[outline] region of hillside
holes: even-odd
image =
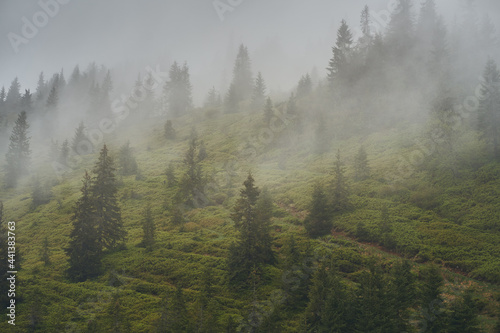
[[[251,140],[251,129],[262,123],[262,115],[208,115],[200,109],[197,115],[176,119],[177,140],[165,140],[162,121],[155,118],[140,126],[126,127],[105,137],[105,142],[115,156],[124,137],[129,139],[142,176],[119,176],[118,199],[128,236],[123,250],[104,254],[104,273],[98,279],[74,284],[64,275],[68,265],[64,250],[68,245],[72,214],[84,169],[91,169],[97,154],[85,156],[79,167],[68,171],[58,180],[50,170],[50,163],[43,163],[38,168],[48,170],[40,180],[53,182],[51,201],[32,210],[29,184],[4,193],[4,206],[10,220],[17,221],[17,243],[23,258],[18,288],[21,296],[16,327],[22,332],[36,312],[40,331],[84,329],[90,321],[104,327],[119,314],[134,332],[151,332],[162,312],[162,295],[174,295],[175,287],[181,287],[191,316],[196,316],[200,294],[203,290],[205,269],[210,268],[216,305],[216,320],[223,327],[231,316],[236,324],[248,319],[255,299],[262,304],[261,321],[279,314],[278,322],[286,333],[299,328],[300,306],[289,308],[285,300],[274,309],[268,302],[280,290],[288,240],[292,234],[300,246],[309,246],[311,264],[317,260],[318,250],[339,261],[343,277],[356,282],[356,277],[373,258],[383,265],[388,265],[402,257],[411,258],[414,272],[419,272],[422,263],[437,262],[446,281],[445,298],[457,296],[448,290],[461,292],[464,286],[472,286],[477,297],[481,299],[481,327],[486,328],[494,321],[498,298],[500,235],[488,229],[489,221],[483,217],[495,213],[497,177],[487,181],[476,178],[483,173],[497,174],[499,165],[489,164],[477,170],[463,170],[461,180],[449,188],[442,178],[432,184],[422,170],[411,177],[392,183],[390,171],[397,157],[415,147],[394,148],[407,130],[375,132],[368,136],[333,141],[330,152],[320,155],[312,153],[309,140],[296,140],[297,146],[283,148],[290,135],[285,129],[260,147],[249,160],[239,148]],[[230,216],[238,191],[250,169],[259,187],[267,187],[273,199],[272,238],[279,265],[266,267],[256,296],[250,291],[236,292],[226,287],[226,262],[229,246],[238,238]],[[367,232],[362,240],[377,244],[381,242],[380,230],[381,210],[386,205],[392,224],[393,243],[390,249],[363,246],[337,233],[310,242],[302,224],[309,208],[313,183],[329,181],[336,150],[341,151],[346,164],[354,209],[333,219],[333,229],[358,237],[359,223],[364,223]],[[182,162],[193,126],[206,147],[208,156],[202,163],[203,172],[212,179],[207,188],[207,204],[203,207],[183,211],[185,222],[180,225],[172,224],[172,201],[176,188],[167,188],[165,170],[172,162],[179,177],[183,169]],[[141,224],[146,203],[150,201],[157,232],[153,250],[148,253],[140,245],[143,235]],[[365,145],[371,170],[371,178],[357,183],[352,180],[352,161],[360,145]],[[41,254],[45,237],[49,243],[50,265],[43,265]],[[457,214],[465,203],[475,209],[465,210],[457,219]],[[475,194],[464,203],[464,196],[472,187]],[[405,136],[408,143],[416,138]]]

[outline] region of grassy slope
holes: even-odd
[[[191,303],[199,292],[202,267],[212,267],[216,278],[216,293],[224,315],[219,319],[224,322],[230,314],[243,315],[251,302],[251,295],[230,293],[224,286],[224,265],[229,245],[237,237],[228,214],[248,170],[252,171],[258,187],[267,186],[277,204],[274,221],[277,252],[290,233],[301,235],[305,232],[300,222],[306,213],[314,182],[328,180],[335,152],[340,149],[348,167],[348,175],[352,175],[352,159],[361,143],[368,152],[373,177],[363,183],[352,183],[353,199],[357,209],[336,219],[335,228],[354,233],[357,221],[364,221],[376,238],[381,206],[388,204],[399,252],[419,261],[434,259],[467,272],[476,277],[499,281],[500,234],[476,227],[487,215],[497,214],[499,179],[488,178],[479,187],[470,176],[465,182],[443,189],[429,183],[418,169],[408,178],[395,183],[390,181],[394,166],[401,154],[411,151],[411,141],[406,134],[409,128],[375,133],[363,138],[357,137],[333,142],[331,152],[320,156],[313,154],[313,135],[303,134],[299,139],[290,127],[272,132],[272,138],[264,136],[260,115],[226,115],[207,119],[201,110],[196,116],[182,118],[175,122],[178,133],[176,142],[167,142],[163,137],[163,120],[152,119],[140,127],[125,124],[120,132],[110,134],[105,140],[115,153],[123,141],[129,138],[144,179],[137,182],[134,176],[120,177],[119,197],[125,226],[128,231],[127,249],[107,255],[104,261],[107,273],[96,280],[75,284],[67,282],[63,273],[67,266],[65,252],[71,227],[72,208],[79,195],[80,182],[84,169],[91,169],[96,156],[86,156],[77,169],[70,170],[52,190],[53,200],[31,212],[28,185],[4,193],[6,216],[17,223],[18,243],[24,259],[18,295],[26,302],[19,306],[19,325],[28,323],[33,294],[40,291],[41,309],[46,326],[61,330],[72,325],[83,327],[87,320],[104,316],[112,303],[112,294],[119,290],[122,310],[130,320],[134,332],[149,332],[160,313],[160,296],[180,285]],[[208,194],[218,204],[186,212],[186,223],[182,228],[171,226],[168,208],[175,189],[166,189],[164,172],[168,163],[174,162],[180,175],[182,157],[187,148],[187,139],[193,125],[206,145],[209,156],[203,163],[204,170],[213,180]],[[157,241],[152,254],[137,246],[142,238],[141,221],[146,200],[151,202],[157,228]],[[456,274],[446,272],[451,284],[473,283],[479,285],[491,308],[498,290],[496,286],[461,278],[453,283]],[[371,253],[389,260],[394,257],[373,247],[361,247],[350,240],[338,240],[362,253]],[[44,237],[49,239],[52,265],[45,267],[39,258]],[[259,291],[262,298],[279,286],[279,269],[272,269],[267,273],[276,281]],[[48,164],[40,164],[42,182],[55,179]],[[297,318],[292,317],[285,325],[295,326]],[[429,202],[440,203],[431,210],[425,205]],[[249,148],[248,141],[258,148],[254,151]],[[494,165],[492,173],[499,171]]]

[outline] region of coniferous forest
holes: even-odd
[[[136,79],[127,82],[112,64],[83,63],[55,72],[29,73],[36,85],[26,86],[15,76],[0,89],[0,299],[0,332],[444,332],[500,332],[500,37],[495,12],[486,12],[479,1],[463,1],[459,16],[440,11],[436,0],[395,0],[385,25],[379,24],[380,14],[369,6],[357,8],[356,20],[337,18],[328,47],[329,57],[297,76],[292,89],[278,89],[265,81],[273,76],[254,64],[252,47],[243,41],[231,47],[230,81],[223,85],[216,77],[200,102],[197,75],[185,59],[173,59],[161,73],[152,66],[132,75]],[[215,1],[215,16],[245,10],[245,5]]]

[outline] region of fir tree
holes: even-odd
[[[170,163],[166,171],[167,182],[167,186],[170,188],[176,185],[177,184],[177,180],[175,175],[175,171],[174,167],[172,163]]]
[[[256,79],[255,80],[255,84],[253,88],[253,90],[251,106],[254,111],[261,110],[264,106],[265,102],[265,98],[266,86],[263,78],[262,77],[261,73],[259,72]]]
[[[316,126],[315,137],[315,152],[318,154],[323,154],[329,151],[330,148],[329,141],[328,133],[324,118],[319,116],[318,121]]]
[[[380,244],[389,249],[394,249],[396,245],[396,243],[392,235],[392,223],[389,214],[388,207],[384,205],[381,210],[381,216],[379,225],[380,229]]]
[[[464,294],[453,302],[450,307],[450,313],[447,325],[446,325],[449,332],[464,333],[469,333],[482,332],[479,328],[479,323],[480,323],[478,318],[479,310],[473,298],[473,292],[471,289],[467,289]]]
[[[124,312],[120,301],[121,295],[117,292],[113,294],[111,302],[106,310],[106,314],[105,318],[106,318],[108,322],[106,326],[107,326],[107,331],[113,333],[119,333],[130,332],[131,330],[130,324],[127,317]]]
[[[182,67],[176,62],[174,62],[169,71],[169,81],[167,81],[164,88],[164,92],[167,102],[169,115],[173,117],[178,117],[184,115],[192,106],[192,98],[191,93],[192,87],[190,82],[189,69],[186,63]]]
[[[200,144],[198,151],[198,155],[197,158],[199,162],[200,162],[207,158],[208,154],[207,156],[206,147],[204,141],[201,141]]]
[[[368,164],[367,155],[367,154],[363,146],[361,146],[358,151],[358,152],[355,157],[354,162],[354,176],[355,180],[360,181],[365,180],[369,178],[370,172]]]
[[[176,132],[174,128],[173,127],[172,122],[171,120],[167,120],[166,124],[165,122],[164,133],[167,140],[175,140],[176,136]]]
[[[48,193],[45,190],[41,185],[38,176],[35,176],[33,180],[32,191],[31,197],[32,199],[31,208],[34,209],[37,207],[50,201]]]
[[[337,38],[335,46],[332,48],[333,56],[330,60],[328,69],[328,80],[331,85],[334,86],[336,82],[345,80],[349,74],[349,64],[351,60],[352,55],[352,51],[353,37],[349,27],[344,19],[342,20],[339,28],[337,32]]]
[[[71,147],[74,153],[78,154],[79,155],[85,155],[91,153],[93,150],[93,146],[86,134],[85,126],[83,120],[76,129],[75,134],[73,138]]]
[[[369,6],[366,4],[361,13],[360,22],[360,26],[362,34],[358,41],[358,47],[364,55],[367,53],[369,48],[372,46],[373,38],[371,26],[372,22]]]
[[[417,294],[416,289],[416,276],[411,271],[411,262],[407,260],[403,260],[403,261],[396,263],[393,267],[391,272],[393,277],[392,294],[393,301],[392,302],[397,313],[397,320],[396,320],[398,331],[401,332],[407,330],[410,314],[408,310],[416,305],[416,298]]]
[[[422,321],[426,322],[427,328],[429,332],[440,332],[446,326],[446,317],[445,317],[443,300],[441,296],[441,292],[444,282],[440,272],[439,267],[434,264],[421,268],[421,276],[422,278],[419,296],[421,308]]]
[[[493,155],[496,159],[500,159],[500,78],[500,72],[497,67],[496,63],[493,59],[489,59],[484,70],[481,92],[483,96],[480,101],[478,125],[481,134],[483,138],[487,143]]]
[[[252,267],[259,269],[261,265],[274,263],[274,256],[271,247],[272,240],[269,231],[271,211],[272,204],[267,194],[263,198],[259,200],[260,190],[254,186],[254,179],[250,173],[244,183],[244,189],[242,189],[231,216],[236,228],[239,232],[238,243],[231,246],[228,261],[229,283],[234,285],[240,282],[248,281],[251,275]]]
[[[269,126],[274,115],[273,106],[273,105],[272,101],[270,97],[268,97],[265,104],[263,112],[264,114],[264,123]]]
[[[234,86],[236,102],[238,103],[251,97],[253,87],[253,83],[250,60],[247,47],[241,44],[234,64],[232,85]]]
[[[135,158],[132,153],[132,149],[130,147],[130,143],[128,140],[127,143],[122,146],[119,151],[119,160],[120,174],[124,176],[131,175],[137,173],[138,169],[137,163]]]
[[[414,44],[414,26],[412,12],[412,4],[411,0],[398,0],[390,20],[387,31],[387,38],[390,49],[392,52],[394,59],[399,61],[407,59],[407,56],[413,48]]]
[[[204,206],[206,203],[206,198],[204,192],[204,181],[205,183],[196,153],[198,149],[198,144],[196,139],[191,139],[189,147],[184,159],[184,163],[187,169],[180,181],[180,195],[186,204],[192,207]]]
[[[169,311],[170,317],[169,328],[168,332],[188,332],[189,323],[188,312],[184,295],[183,291],[180,285],[178,285],[175,292],[170,304]]]
[[[43,72],[41,72],[37,83],[36,94],[36,99],[37,101],[41,101],[43,98],[45,94],[46,90],[46,85]]]
[[[74,215],[72,217],[73,229],[70,234],[70,241],[69,246],[66,250],[69,257],[69,266],[67,273],[71,280],[76,281],[83,281],[96,276],[100,273],[101,265],[101,252],[96,225],[96,216],[94,198],[91,191],[91,177],[86,171],[85,173],[81,190],[81,196],[76,203]]]
[[[59,99],[58,94],[57,85],[57,81],[56,84],[53,85],[48,96],[46,103],[46,108],[51,111],[55,111],[57,108]]]
[[[143,243],[146,248],[148,252],[152,251],[153,246],[155,241],[155,226],[151,210],[151,206],[149,202],[147,203],[144,213],[144,217],[142,222],[143,234]]]
[[[340,156],[340,149],[336,155],[336,159],[334,165],[333,174],[334,178],[330,185],[330,189],[329,193],[331,200],[330,206],[333,213],[341,213],[351,208],[351,204],[349,198],[349,189],[345,175],[345,168]]]
[[[372,332],[376,331],[383,332],[397,332],[395,319],[398,314],[392,302],[390,290],[391,285],[387,278],[383,274],[382,269],[373,262],[369,264],[369,271],[362,271],[358,279],[360,285],[356,295],[355,314],[355,332]]]
[[[310,211],[308,215],[304,221],[305,227],[310,237],[317,237],[325,235],[330,233],[332,227],[327,198],[320,184],[316,184],[313,191]]]
[[[5,98],[5,104],[7,109],[9,113],[12,112],[18,112],[19,110],[20,103],[21,97],[20,88],[20,84],[17,77],[12,81]]]
[[[239,107],[239,102],[236,90],[236,88],[235,84],[231,84],[225,97],[224,104],[224,112],[227,113],[233,113],[238,111]]]
[[[25,89],[25,92],[21,98],[20,103],[20,108],[28,113],[32,112],[33,110],[33,106],[32,95],[29,89]]]
[[[94,177],[92,179],[91,191],[95,208],[95,215],[97,227],[97,239],[100,249],[114,249],[118,243],[124,241],[126,235],[121,218],[120,208],[118,206],[116,195],[117,190],[114,172],[115,170],[113,160],[109,155],[105,144],[101,151],[97,162],[93,170]]]
[[[0,90],[0,125],[2,125],[3,121],[3,120],[7,114],[8,113],[7,110],[5,102],[6,94],[5,88],[3,85],[2,88]]]
[[[5,183],[7,187],[12,187],[16,185],[17,181],[20,177],[28,172],[31,151],[30,150],[30,139],[27,135],[28,133],[29,125],[27,122],[26,112],[22,111],[19,115],[16,121],[10,140],[9,149],[6,155],[6,161],[7,163],[5,171]]]
[[[312,82],[309,73],[305,74],[307,75],[303,75],[299,81],[296,94],[297,98],[302,98],[308,96],[312,91]]]
[[[216,87],[212,87],[209,91],[206,98],[204,105],[205,108],[217,108],[221,107],[221,99],[220,95],[215,88]]]
[[[68,160],[70,151],[69,143],[67,139],[63,141],[63,143],[59,152],[59,154],[58,161],[63,165],[67,165]]]

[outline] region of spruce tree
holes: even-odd
[[[19,110],[21,97],[20,88],[20,84],[18,78],[16,77],[11,83],[6,96],[5,99],[5,104],[8,111],[9,112],[18,112]]]
[[[155,241],[155,226],[154,221],[151,210],[151,206],[149,202],[148,202],[145,209],[142,223],[143,233],[143,243],[146,248],[147,252],[152,251],[153,246]]]
[[[263,78],[262,77],[261,73],[259,72],[256,79],[255,80],[255,84],[253,88],[252,100],[251,105],[253,111],[257,111],[262,109],[265,103],[265,98],[266,86]]]
[[[483,73],[483,79],[481,91],[483,97],[480,101],[478,125],[482,137],[488,145],[489,148],[494,158],[500,159],[500,72],[495,61],[490,58],[487,63]]]
[[[172,122],[171,120],[167,120],[164,127],[164,134],[166,139],[169,140],[175,140],[176,136],[176,132],[174,128],[173,127]]]
[[[312,198],[311,207],[308,215],[304,221],[305,228],[309,235],[309,236],[314,238],[325,235],[330,233],[332,227],[331,220],[328,203],[326,196],[321,185],[320,184],[316,184],[313,191]]]
[[[422,279],[419,295],[421,310],[422,320],[427,322],[427,328],[429,332],[440,332],[446,326],[446,317],[444,311],[444,307],[443,300],[441,296],[441,293],[444,282],[440,272],[439,267],[434,264],[431,264],[421,269],[421,275]],[[428,320],[430,315],[432,320]]]
[[[33,106],[32,95],[29,89],[25,89],[25,92],[21,98],[20,102],[20,106],[21,110],[28,112],[26,113],[31,113],[33,110]]]
[[[28,172],[31,151],[30,150],[30,138],[26,135],[28,135],[29,124],[27,122],[26,112],[22,111],[19,115],[16,121],[10,140],[9,149],[6,155],[6,161],[7,163],[5,171],[5,184],[7,187],[11,187],[15,186],[19,178]]]
[[[3,85],[2,88],[0,90],[0,125],[3,125],[5,122],[6,116],[8,112],[5,104],[6,93],[5,88]]]
[[[76,281],[84,281],[90,278],[96,277],[100,273],[101,265],[101,247],[98,241],[98,237],[96,221],[96,215],[94,199],[91,189],[92,181],[89,174],[86,171],[82,183],[81,196],[76,203],[74,215],[72,217],[73,229],[70,234],[70,241],[69,246],[66,250],[69,257],[69,266],[67,273],[71,280]]]
[[[170,188],[176,185],[177,183],[177,179],[175,175],[175,171],[174,167],[172,163],[169,163],[169,165],[167,168],[166,172],[167,182],[167,186]]]
[[[114,171],[115,171],[113,159],[109,156],[107,146],[104,144],[97,162],[93,170],[93,174],[91,190],[92,196],[94,200],[95,210],[95,215],[97,227],[97,239],[100,249],[112,249],[116,247],[118,243],[123,242],[126,235],[121,218],[120,208],[118,206],[116,195],[117,189]]]
[[[243,184],[245,188],[240,191],[240,196],[237,200],[231,217],[235,224],[236,229],[239,231],[238,243],[231,246],[228,261],[229,282],[233,285],[247,281],[251,276],[253,266],[259,271],[262,264],[274,264],[274,256],[271,246],[272,240],[269,231],[272,201],[267,194],[263,198],[259,200],[260,191],[254,184],[254,179],[250,173]]]
[[[329,137],[327,127],[325,123],[325,121],[323,117],[318,117],[315,134],[315,148],[314,146],[315,153],[320,154],[320,155],[325,153],[329,151],[330,147]]]
[[[333,213],[341,213],[351,208],[351,203],[349,199],[350,192],[345,174],[345,168],[340,156],[340,149],[336,155],[336,159],[334,165],[333,174],[334,178],[330,185],[329,193],[331,202],[330,201],[330,206]]]
[[[58,161],[63,165],[67,165],[68,160],[70,151],[69,143],[67,139],[66,138],[63,143],[60,150],[59,155]]]
[[[50,91],[46,102],[46,106],[47,110],[51,111],[55,111],[57,109],[59,100],[57,85],[57,81],[52,87]]]
[[[341,83],[345,82],[349,74],[349,66],[352,57],[353,37],[349,27],[344,19],[342,21],[337,33],[337,38],[335,46],[332,48],[333,56],[330,60],[328,69],[328,80],[331,86],[335,86],[336,83],[340,81]]]
[[[176,62],[174,62],[171,67],[169,73],[169,81],[166,82],[164,88],[164,92],[167,102],[169,115],[172,117],[178,117],[184,115],[192,106],[192,87],[190,81],[189,69],[186,63],[182,67]]]
[[[389,213],[388,208],[385,204],[381,209],[381,215],[379,224],[380,232],[380,244],[387,248],[391,250],[395,248],[396,244],[392,234],[393,229],[391,219]]]
[[[43,98],[46,92],[46,85],[43,72],[41,72],[37,83],[36,94],[36,98],[37,102],[41,101]]]
[[[396,324],[395,319],[398,314],[394,307],[394,303],[392,302],[390,288],[392,287],[388,278],[384,276],[381,268],[373,262],[369,264],[369,271],[362,271],[358,279],[360,285],[356,295],[355,316],[355,332],[399,332],[396,328]]]
[[[309,73],[305,74],[307,75],[303,75],[299,81],[297,89],[296,95],[298,99],[308,96],[312,91],[312,82]]]
[[[197,155],[198,162],[200,162],[207,158],[208,154],[207,156],[206,147],[204,142],[203,139],[200,143],[198,151],[198,157]]]
[[[219,108],[221,105],[221,99],[220,95],[216,89],[214,88],[216,87],[212,87],[209,91],[207,95],[206,99],[204,103],[204,107],[207,108]]]
[[[169,329],[167,332],[188,332],[189,323],[188,312],[184,295],[183,291],[180,285],[177,285],[177,287],[173,297],[170,303],[169,312],[170,316]]]
[[[79,155],[84,155],[92,152],[93,150],[93,146],[86,134],[85,126],[83,120],[76,129],[75,134],[72,141],[71,147],[74,153],[78,154]]]
[[[180,181],[180,196],[186,205],[193,207],[205,206],[206,200],[204,192],[204,180],[197,156],[198,145],[197,140],[194,138],[190,140],[189,147],[184,159],[184,164],[187,169]]]
[[[317,268],[317,269],[314,273],[312,280],[312,284],[309,293],[309,302],[305,311],[305,320],[307,324],[307,331],[310,332],[320,331],[321,320],[322,318],[322,314],[324,311],[326,298],[330,288],[330,279],[328,275],[328,271],[324,264]]]
[[[398,0],[394,10],[391,15],[390,21],[387,30],[387,41],[393,56],[394,60],[401,61],[407,59],[414,46],[414,27],[412,11],[412,0]]]
[[[122,146],[119,151],[119,170],[120,174],[124,176],[131,175],[137,173],[138,169],[137,163],[135,158],[132,153],[132,149],[130,147],[130,143],[128,140],[127,143]]]
[[[273,106],[272,100],[269,96],[266,100],[266,103],[263,110],[264,116],[264,123],[268,126],[269,126],[274,115]]]
[[[473,292],[471,289],[467,289],[464,293],[453,302],[449,308],[450,312],[449,318],[446,326],[449,332],[464,333],[475,333],[481,332],[479,325],[480,323],[478,317],[479,309],[473,297]]]
[[[235,96],[237,103],[250,98],[252,93],[253,83],[251,68],[251,64],[249,56],[247,47],[242,44],[239,49],[235,62],[233,70],[233,77],[232,84],[234,87],[235,92]]]
[[[361,146],[358,151],[358,152],[355,157],[354,162],[354,176],[355,180],[360,181],[364,180],[368,178],[369,178],[370,172],[368,164],[367,155],[367,154],[363,146]]]
[[[391,273],[393,278],[392,289],[392,303],[397,314],[396,320],[398,331],[404,331],[408,329],[408,325],[410,314],[409,309],[415,306],[417,293],[416,286],[416,276],[411,271],[411,262],[407,260],[403,260],[394,264]]]
[[[368,49],[372,46],[373,38],[372,29],[371,27],[372,23],[372,19],[370,13],[370,8],[366,4],[361,13],[360,22],[360,26],[362,34],[358,41],[358,47],[362,53],[362,54],[366,55]]]
[[[239,109],[239,103],[240,103],[239,99],[237,95],[236,86],[233,82],[229,88],[224,101],[224,112],[227,113],[234,113],[238,111]]]
[[[38,176],[33,177],[32,188],[31,198],[32,198],[31,208],[34,209],[37,207],[50,201],[50,196],[48,192],[43,188],[41,184]]]

